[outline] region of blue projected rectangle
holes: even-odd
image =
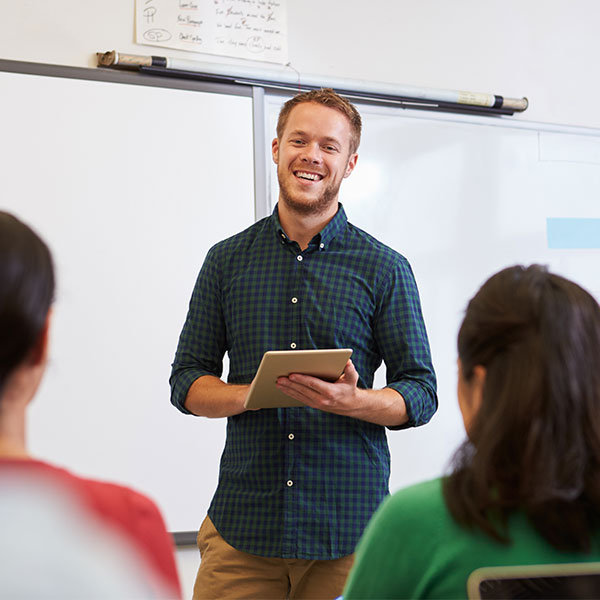
[[[600,248],[600,218],[547,218],[547,233],[548,247],[552,249],[585,249]]]

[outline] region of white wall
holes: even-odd
[[[194,582],[198,567],[200,562],[198,549],[194,546],[188,546],[177,549],[176,558],[177,566],[181,584],[184,599],[188,599],[192,598]]]
[[[494,93],[510,97],[528,97],[531,107],[514,119],[593,127],[600,127],[600,113],[595,106],[600,94],[600,80],[596,75],[600,44],[597,28],[600,16],[600,4],[595,0],[552,0],[524,2],[520,0],[423,0],[419,2],[388,0],[290,0],[288,4],[289,58],[292,65],[301,73],[447,89]],[[95,53],[111,50],[144,55],[156,54],[218,62],[216,57],[134,44],[134,0],[0,0],[0,58],[90,67],[96,65]],[[231,58],[220,62],[235,63]]]
[[[529,97],[530,109],[512,119],[600,128],[600,112],[596,110],[596,98],[600,96],[600,81],[596,74],[600,45],[597,27],[600,15],[600,4],[594,0],[550,0],[526,3],[521,0],[454,0],[423,0],[416,2],[389,0],[297,0],[288,2],[289,61],[300,73],[395,83],[427,87],[494,93],[510,97]],[[0,0],[0,58],[95,68],[95,53],[111,50],[144,55],[156,54],[233,64],[234,60],[141,46],[134,43],[134,0]],[[190,596],[198,561],[197,551],[191,547],[179,550],[177,557],[186,598]]]

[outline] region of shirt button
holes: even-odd
[[[293,297],[291,300],[292,303],[295,304],[299,301],[298,300],[297,297]]]
[[[319,244],[320,249],[323,249],[324,247],[324,243],[320,243],[320,246]]]
[[[293,433],[290,433],[288,436],[289,441],[290,440],[293,440],[294,438],[295,437]]]
[[[287,486],[290,487],[294,486],[293,485],[293,481],[292,480],[288,480],[287,482]]]
[[[296,348],[296,344],[297,343],[293,342],[290,344],[290,348],[294,349]]]
[[[300,255],[299,256],[298,254],[297,259],[300,263],[303,259],[304,258]]]

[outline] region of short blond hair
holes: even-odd
[[[348,120],[351,127],[350,154],[353,154],[358,149],[360,142],[362,126],[362,119],[356,107],[350,102],[338,94],[332,88],[324,88],[322,89],[309,91],[298,94],[286,102],[281,109],[278,119],[277,128],[277,137],[281,139],[290,114],[293,108],[302,103],[314,102],[334,109],[342,113]]]

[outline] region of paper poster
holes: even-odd
[[[136,43],[199,53],[206,53],[231,57],[287,64],[287,27],[286,0],[136,0]]]

